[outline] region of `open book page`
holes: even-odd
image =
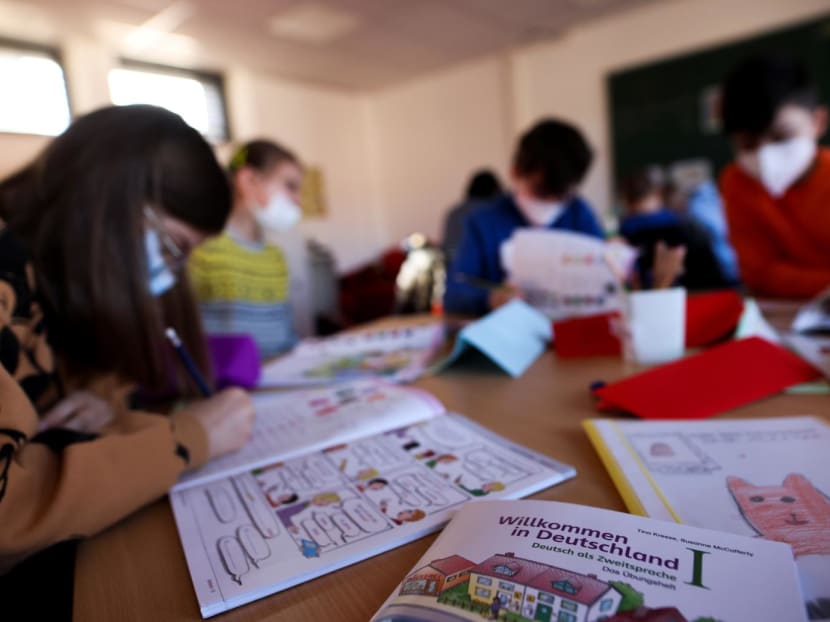
[[[596,420],[586,423],[586,429],[631,511],[664,520],[783,542],[791,546],[795,555],[811,620],[830,619],[830,443],[830,426],[814,417],[788,417],[782,418],[704,421],[698,422],[643,422]]]
[[[470,500],[482,498],[515,498],[536,492],[574,476],[574,469],[514,444],[457,415],[445,415],[283,461],[276,461],[231,477],[171,492],[171,503],[202,615],[206,617],[276,592],[414,540],[443,526],[452,512]]]
[[[373,619],[377,622],[453,622],[494,619],[516,622],[669,622],[798,622],[805,619],[791,552],[784,544],[655,521],[625,514],[576,505],[541,501],[485,501],[462,508]]]
[[[502,249],[502,262],[510,282],[523,290],[526,301],[554,320],[604,313],[620,309],[623,280],[630,270],[636,258],[636,251],[622,243],[616,242],[609,243],[583,234],[554,230],[518,229]]]
[[[325,339],[313,339],[304,341],[288,354],[263,366],[260,387],[284,387],[329,384],[334,382],[371,377],[379,377],[391,382],[409,382],[419,378],[443,343],[444,337],[444,326],[438,322],[427,325],[388,329],[369,330],[346,333]]]
[[[205,482],[215,478],[234,474],[269,462],[286,459],[338,443],[345,442],[428,419],[444,412],[444,407],[435,397],[424,391],[370,379],[335,385],[330,387],[274,394],[257,394],[251,397],[257,414],[250,440],[242,449],[212,461],[197,471],[184,475],[174,489]]]

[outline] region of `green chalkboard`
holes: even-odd
[[[613,73],[608,78],[609,107],[611,114],[614,172],[617,181],[639,168],[652,164],[666,165],[679,160],[702,158],[709,160],[716,172],[731,159],[730,146],[713,122],[711,97],[731,67],[749,55],[766,51],[782,52],[804,61],[818,83],[823,101],[830,102],[830,15],[805,23],[716,47]]]

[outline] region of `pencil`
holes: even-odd
[[[166,337],[176,352],[185,369],[199,389],[203,396],[207,397],[211,396],[212,392],[208,384],[184,346],[175,329],[169,326],[165,332]]]

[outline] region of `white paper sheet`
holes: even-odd
[[[603,313],[619,309],[624,277],[630,270],[636,257],[636,251],[620,242],[608,243],[587,235],[557,230],[518,229],[501,249],[502,264],[508,275],[509,282],[525,292],[527,302],[554,320]]]

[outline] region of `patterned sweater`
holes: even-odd
[[[6,230],[0,230],[0,421],[0,575],[27,556],[62,540],[92,535],[165,494],[185,468],[202,465],[207,456],[207,437],[201,425],[184,410],[171,417],[129,410],[126,402],[133,389],[113,376],[100,377],[81,384],[62,369],[50,347],[32,268],[19,242]],[[55,428],[38,433],[38,417],[71,391],[84,389],[107,401],[117,417],[96,435]]]
[[[288,265],[281,249],[269,243],[255,244],[237,238],[227,232],[199,246],[189,260],[189,272],[200,306],[204,328],[208,334],[245,334],[253,337],[263,358],[272,357],[291,348],[297,340],[289,298],[289,276]]]

